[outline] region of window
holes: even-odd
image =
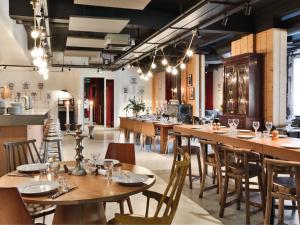
[[[300,57],[294,59],[293,74],[293,84],[292,82],[293,96],[293,115],[300,115],[300,99],[299,101],[300,95]]]

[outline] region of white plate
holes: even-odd
[[[47,165],[42,163],[38,163],[34,164],[26,164],[18,166],[17,169],[18,171],[23,172],[31,173],[34,172],[40,172],[40,170],[45,170],[47,169]]]
[[[226,126],[222,126],[221,124],[220,128],[226,128]]]
[[[278,137],[281,138],[287,138],[288,136],[289,135],[279,134]]]
[[[240,129],[236,130],[240,133],[249,133],[253,131],[250,130]]]
[[[103,159],[105,160],[100,160],[95,164],[100,165],[104,165],[102,164],[106,161],[113,161],[113,164],[116,165],[120,164],[120,161],[119,160],[111,159]]]
[[[213,131],[213,133],[218,134],[225,134],[227,132],[223,131]]]
[[[246,140],[251,139],[252,139],[256,136],[250,135],[237,135],[238,138],[243,139],[248,139]]]
[[[129,185],[138,185],[143,183],[145,182],[150,178],[146,175],[143,175],[134,173],[129,171],[122,171],[120,175],[118,177],[114,177],[114,181],[120,183],[120,184]]]
[[[24,195],[42,195],[51,193],[57,190],[59,186],[59,185],[57,182],[53,181],[33,181],[21,185],[19,186],[18,187],[19,192]]]
[[[291,144],[287,143],[285,144],[281,144],[281,147],[295,149],[300,149],[300,144]]]

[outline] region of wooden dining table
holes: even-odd
[[[105,176],[99,175],[73,176],[73,175],[64,174],[70,186],[76,186],[79,187],[55,199],[52,199],[47,196],[22,196],[23,200],[28,203],[33,203],[43,205],[56,205],[56,209],[54,215],[53,224],[106,224],[107,222],[102,202],[107,201],[112,201],[139,193],[151,187],[155,182],[155,178],[151,176],[145,183],[135,186],[126,186],[113,181],[108,181]],[[33,178],[27,177],[19,177],[9,176],[6,174],[0,178],[0,187],[17,187],[22,184],[39,179],[38,175]],[[151,171],[143,167],[122,163],[121,166],[122,170],[127,170],[138,174],[153,175]],[[70,166],[70,161],[66,163]]]
[[[173,129],[177,132],[187,135],[190,135],[196,137],[231,145],[242,148],[247,148],[261,154],[266,155],[285,160],[296,161],[300,161],[300,149],[283,147],[282,145],[287,144],[294,144],[300,146],[300,139],[288,137],[284,138],[279,138],[273,141],[272,138],[262,138],[242,139],[235,135],[229,135],[228,128],[222,128],[217,131],[212,130],[202,125],[188,125],[184,124],[182,125],[175,125]],[[248,135],[255,135],[254,132],[249,132]],[[218,131],[225,131],[223,134],[218,133]],[[239,135],[244,134],[240,132]]]

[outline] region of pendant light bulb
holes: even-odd
[[[138,68],[137,71],[140,75],[142,72],[141,68]]]
[[[39,30],[35,29],[31,31],[31,36],[33,39],[37,39],[38,38],[40,34]]]
[[[172,70],[172,74],[175,75],[179,74],[178,73],[178,70],[174,67]]]
[[[150,70],[147,74],[147,75],[149,78],[153,76],[152,72]]]
[[[166,72],[170,73],[171,71],[172,73],[172,68],[169,66],[166,68]]]
[[[140,78],[143,79],[145,79],[145,75],[143,74],[141,74]]]
[[[153,62],[151,65],[152,70],[153,69],[156,69],[157,67],[155,63]]]
[[[127,67],[128,70],[131,66],[130,65],[130,64],[127,64],[126,68]]]
[[[183,70],[186,68],[186,64],[182,62],[180,65],[180,69]]]
[[[193,55],[193,50],[192,49],[188,49],[186,53],[187,56],[190,57]]]
[[[144,79],[146,81],[150,80],[149,79],[148,76],[145,76]]]
[[[43,78],[44,80],[48,80],[49,76],[47,72],[46,74],[43,74]]]
[[[161,62],[163,66],[166,66],[168,63],[168,61],[164,58]]]

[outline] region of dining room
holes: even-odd
[[[299,99],[300,69],[300,2],[292,0],[60,0],[0,0],[0,224],[42,224],[49,225],[78,224],[82,225],[99,224],[211,225],[276,224],[300,224],[300,103]]]

